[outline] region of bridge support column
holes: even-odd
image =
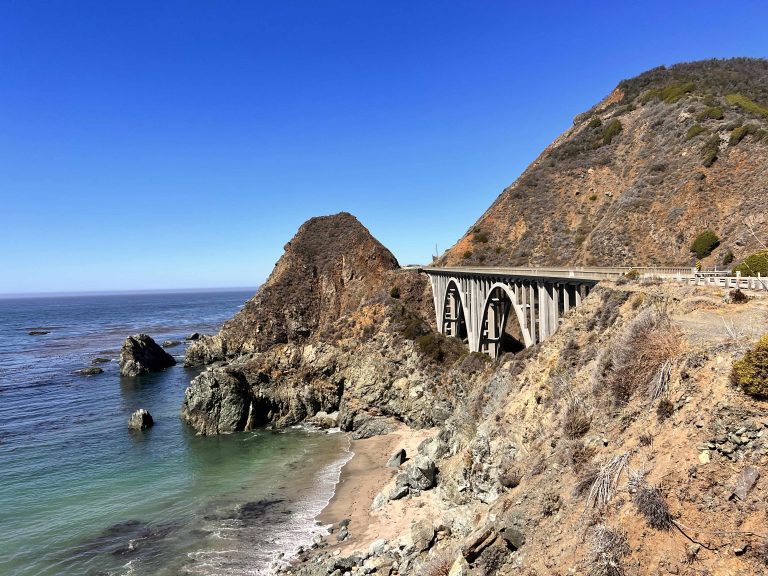
[[[528,286],[523,288],[528,291],[528,303],[530,322],[530,332],[532,340],[534,344],[538,342],[537,336],[536,315],[536,307],[535,290],[532,282],[528,282]]]
[[[539,341],[545,340],[549,335],[549,312],[550,308],[549,303],[549,296],[545,284],[542,282],[538,282],[537,290],[538,294],[538,298],[539,334]]]
[[[555,284],[551,284],[547,291],[549,298],[549,305],[550,309],[548,317],[549,321],[549,336],[557,330],[559,321],[559,286]]]

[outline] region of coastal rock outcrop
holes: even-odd
[[[444,367],[423,351],[430,347],[417,344],[418,338],[430,332],[431,297],[426,279],[415,270],[400,270],[394,257],[351,215],[344,213],[307,221],[288,244],[272,275],[243,309],[214,336],[202,336],[190,343],[185,355],[185,365],[214,364],[190,386],[183,410],[187,421],[203,434],[240,430],[247,426],[287,426],[311,419],[319,413],[334,414],[333,420],[341,429],[354,431],[357,439],[390,432],[395,419],[417,426],[430,426],[450,414],[450,388],[437,390],[434,383],[440,379]],[[221,415],[217,383],[230,390],[233,377],[240,383],[237,394],[248,407],[247,425],[239,411],[220,427]]]
[[[223,368],[208,369],[194,379],[186,390],[181,413],[183,419],[203,435],[229,433],[246,429],[249,423],[249,412],[252,402],[252,392],[243,375],[236,371]]]
[[[225,323],[218,335],[213,337],[200,337],[189,345],[185,362],[189,365],[207,363],[246,353],[263,351],[277,344],[304,342],[313,335],[336,322],[338,318],[358,309],[363,302],[378,295],[385,287],[389,290],[387,273],[400,268],[396,259],[353,215],[343,212],[335,215],[313,218],[304,223],[289,243],[270,276],[254,297],[231,319]]]
[[[176,364],[175,359],[160,346],[149,336],[145,334],[139,334],[126,338],[121,348],[119,358],[120,374],[124,376],[136,376],[165,369]]]
[[[146,409],[140,409],[132,413],[128,420],[128,428],[131,430],[145,430],[150,428],[155,424],[151,415]]]

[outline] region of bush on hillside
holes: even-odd
[[[488,237],[486,233],[482,232],[475,232],[473,236],[473,241],[481,243],[487,243],[488,241]]]
[[[639,97],[640,103],[646,103],[653,99],[658,99],[670,104],[678,102],[685,95],[694,91],[695,87],[694,82],[687,82],[685,83],[673,84],[660,88],[648,90]]]
[[[452,362],[458,359],[461,355],[465,353],[464,344],[459,340],[455,338],[450,338],[435,332],[431,332],[418,337],[415,341],[418,350],[427,358],[437,363]]]
[[[687,130],[685,140],[689,140],[695,137],[701,133],[705,131],[704,127],[699,124],[694,124]]]
[[[731,105],[736,106],[749,113],[766,118],[768,118],[768,107],[760,105],[743,95],[737,93],[734,93],[726,95],[726,101]]]
[[[768,250],[763,250],[749,256],[740,264],[734,267],[732,271],[735,275],[738,271],[743,276],[757,276],[758,272],[762,276],[768,276]]]
[[[604,364],[606,382],[617,405],[625,405],[638,389],[647,389],[663,368],[679,351],[679,337],[665,311],[649,308],[640,313],[614,343]]]
[[[399,287],[395,286],[393,287],[392,287],[390,291],[390,295],[392,298],[399,299],[400,297],[400,291]]]
[[[715,106],[709,106],[702,111],[696,116],[697,120],[702,121],[712,119],[716,120],[720,120],[724,119],[724,113],[721,107]]]
[[[464,259],[468,259],[472,257],[473,253],[472,251],[468,250],[463,253],[463,257]]]
[[[623,128],[621,123],[618,119],[614,119],[604,128],[602,135],[602,145],[610,145],[613,139],[621,132]]]
[[[705,167],[711,167],[717,159],[719,151],[720,142],[720,138],[719,134],[713,134],[707,141],[702,149],[702,162]]]
[[[626,573],[623,564],[623,558],[630,554],[631,550],[626,535],[603,524],[598,524],[589,531],[588,538],[588,559],[589,567],[588,576],[622,576]]]
[[[602,122],[600,118],[596,116],[592,118],[588,124],[589,129],[590,128],[596,128],[601,126]]]
[[[734,362],[731,376],[732,382],[748,395],[761,399],[768,399],[768,334],[765,334],[758,342],[754,348],[750,350],[740,359]]]
[[[732,263],[734,259],[734,255],[732,251],[728,250],[723,256],[722,260],[722,264],[724,265],[728,265]]]
[[[672,517],[668,505],[664,496],[659,488],[646,483],[645,481],[641,481],[639,486],[635,490],[632,496],[632,499],[638,510],[645,518],[649,525],[655,529],[665,531],[670,530],[673,524]]]
[[[706,230],[697,235],[692,244],[690,250],[695,254],[698,259],[704,258],[710,255],[715,248],[720,244],[720,239],[712,230]]]

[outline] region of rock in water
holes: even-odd
[[[100,374],[104,372],[103,368],[95,367],[87,367],[89,368],[84,368],[76,370],[75,373],[79,375],[86,376],[91,376]]]
[[[199,434],[210,435],[244,430],[247,426],[252,394],[250,387],[240,372],[230,371],[225,368],[213,368],[207,370],[194,379],[186,390],[181,412],[182,418],[194,428]]]
[[[175,359],[165,351],[149,336],[145,334],[139,334],[126,338],[122,346],[119,359],[120,371],[121,376],[136,376],[165,369],[176,364]]]
[[[128,428],[131,430],[143,430],[151,428],[154,423],[151,415],[146,409],[139,409],[130,416],[128,420]]]

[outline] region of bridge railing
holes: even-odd
[[[471,274],[493,276],[542,277],[565,278],[572,278],[584,280],[596,280],[615,279],[624,275],[631,271],[637,272],[641,277],[648,276],[675,278],[689,278],[694,276],[695,270],[689,267],[551,267],[447,267],[426,267],[421,269],[428,273],[446,274],[450,273],[461,274]]]

